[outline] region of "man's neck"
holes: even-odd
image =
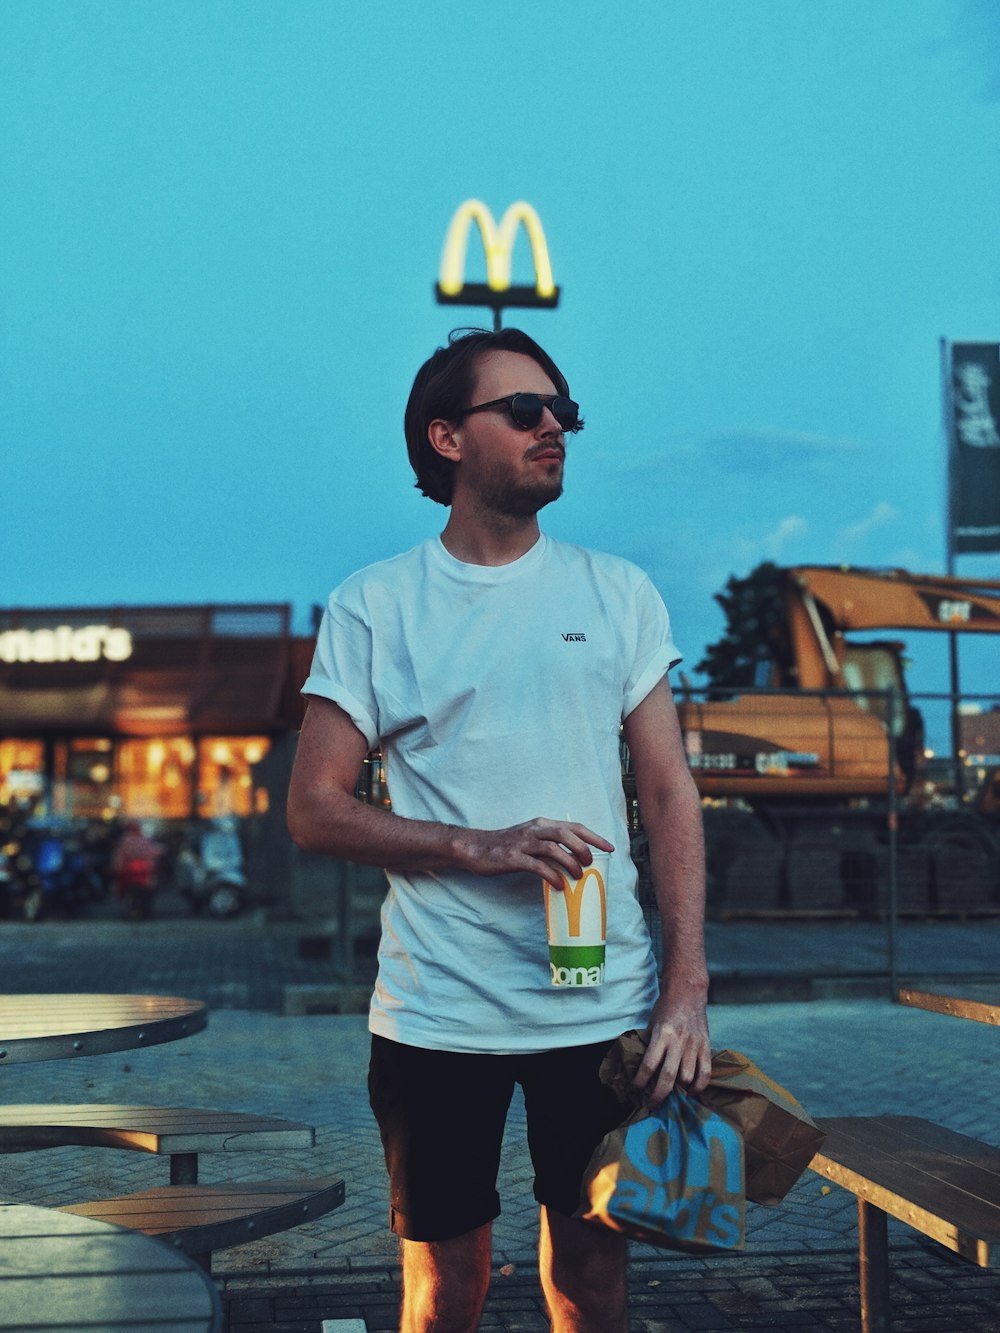
[[[441,537],[442,544],[451,555],[464,563],[487,566],[500,566],[512,563],[527,553],[538,541],[540,533],[537,517],[517,518],[493,514],[486,522],[480,514],[472,521],[453,509]]]

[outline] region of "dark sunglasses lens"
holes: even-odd
[[[579,421],[579,405],[568,397],[560,396],[553,399],[550,409],[560,426],[565,430],[575,429]]]
[[[522,429],[534,429],[540,422],[543,409],[542,402],[538,395],[529,393],[522,393],[513,395],[510,401],[510,414],[515,425]]]
[[[536,394],[524,393],[514,395],[510,403],[511,418],[520,429],[535,429],[542,419],[543,405],[548,405],[553,415],[562,429],[574,429],[578,422],[578,405],[567,397],[559,396],[544,400]]]

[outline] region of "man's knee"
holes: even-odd
[[[430,1243],[403,1241],[403,1294],[401,1333],[466,1333],[478,1327],[490,1281],[490,1227],[486,1226],[448,1241]]]
[[[540,1251],[540,1269],[543,1286],[553,1319],[553,1328],[592,1329],[601,1333],[616,1333],[627,1328],[627,1285],[626,1276],[627,1244],[624,1237],[543,1208]]]

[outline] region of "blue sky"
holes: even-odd
[[[559,310],[508,314],[552,350],[587,413],[587,432],[571,441],[566,495],[542,515],[552,534],[624,554],[648,569],[667,601],[690,669],[722,626],[711,594],[761,560],[944,567],[944,510],[939,339],[999,341],[1000,9],[992,0],[660,0],[614,8],[591,0],[504,3],[281,0],[7,0],[0,9],[0,419],[5,499],[0,540],[3,605],[290,599],[299,625],[345,574],[438,531],[446,513],[412,489],[400,424],[414,370],[455,323],[484,323],[487,312],[438,307],[431,297],[447,223],[460,201],[479,196],[499,215],[512,199],[527,198],[541,213],[562,298]],[[937,643],[915,654],[915,684],[944,689]],[[969,650],[975,688],[994,688],[987,643]],[[961,557],[958,571],[1000,577],[1000,556]],[[521,237],[514,280],[530,280],[530,256]],[[473,238],[468,276],[482,278],[484,263]]]

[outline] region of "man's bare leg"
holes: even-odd
[[[626,1266],[627,1244],[625,1238],[595,1225],[573,1219],[542,1206],[539,1250],[540,1274],[554,1333],[628,1333]]]
[[[491,1269],[491,1223],[475,1230],[444,1242],[402,1241],[403,1276],[403,1292],[400,1333],[472,1333],[478,1327],[489,1285]]]

